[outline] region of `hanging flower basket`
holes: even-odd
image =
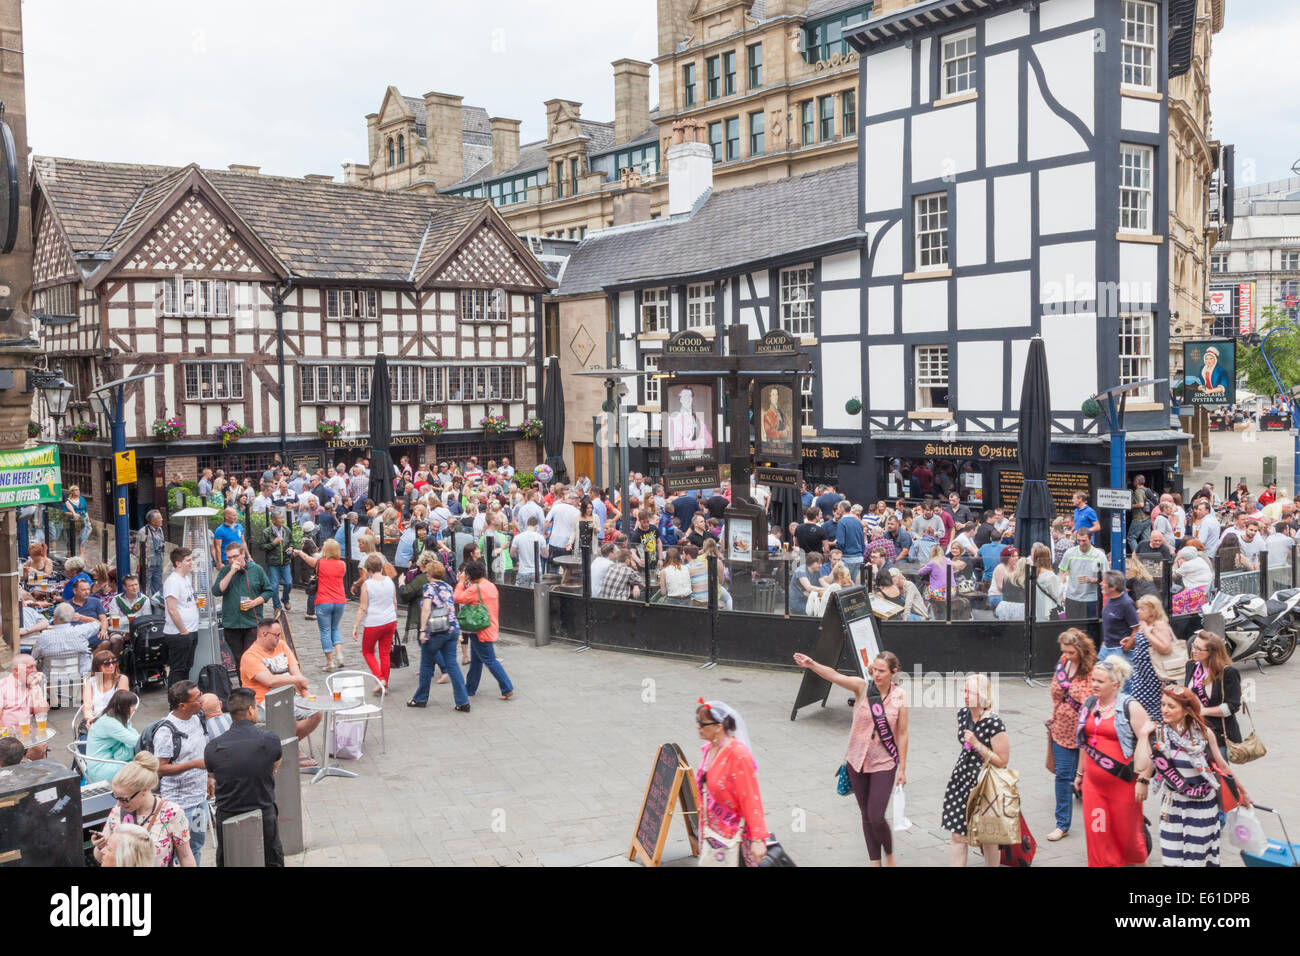
[[[214,434],[222,443],[223,447],[227,447],[241,438],[248,433],[248,428],[242,424],[231,420],[225,420],[218,425]]]
[[[437,437],[446,429],[447,425],[446,419],[435,415],[425,415],[421,421],[421,430],[424,435],[428,437]]]
[[[36,438],[40,436],[41,432],[41,426],[36,422],[29,422],[27,428],[29,438]]]
[[[860,399],[855,397],[848,400],[845,404],[845,410],[848,415],[855,416],[861,413],[862,409],[862,403]]]
[[[327,440],[336,438],[341,435],[344,429],[343,423],[336,420],[327,420],[319,421],[316,427],[319,436],[323,439]]]
[[[489,436],[498,435],[505,431],[508,426],[504,418],[493,415],[488,415],[481,419],[479,424],[485,435]]]
[[[543,430],[543,422],[539,419],[535,417],[530,417],[525,420],[521,426],[521,430],[525,438],[534,440],[541,437]]]
[[[154,421],[152,428],[154,435],[163,442],[171,442],[183,437],[185,433],[184,423],[179,417],[174,416],[166,419],[161,418]]]
[[[1101,409],[1099,403],[1093,398],[1089,398],[1082,403],[1081,410],[1083,415],[1088,418],[1097,418],[1101,413]]]
[[[84,421],[67,426],[63,433],[64,438],[80,445],[83,441],[88,441],[96,437],[98,433],[98,427],[94,422]]]

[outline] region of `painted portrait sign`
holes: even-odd
[[[1184,342],[1184,404],[1208,406],[1227,406],[1235,403],[1236,367],[1235,354],[1236,342],[1229,340]]]
[[[793,390],[788,384],[767,384],[760,389],[760,407],[758,412],[756,452],[761,459],[793,460],[795,453],[795,420]]]
[[[716,417],[713,385],[707,383],[671,384],[666,387],[666,402],[661,425],[661,437],[667,466],[717,465],[716,431]]]

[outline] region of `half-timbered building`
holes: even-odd
[[[330,182],[265,176],[250,166],[221,171],[38,158],[34,174],[35,296],[45,350],[76,389],[63,427],[94,418],[89,393],[108,380],[157,371],[162,375],[129,385],[125,397],[127,443],[139,453],[141,475],[132,502],[134,520],[161,498],[165,478],[218,466],[233,474],[261,473],[277,453],[313,465],[358,457],[369,445],[370,378],[375,356],[383,351],[391,369],[394,455],[512,457],[525,466],[535,461],[537,443],[521,438],[520,425],[537,411],[541,365],[536,340],[541,294],[554,284],[487,201],[432,195],[384,193]],[[107,422],[96,420],[98,436],[77,446],[64,440],[65,483],[79,481],[97,506],[104,502],[104,472],[111,459]],[[184,436],[166,443],[155,437],[154,422],[174,416],[184,423]],[[215,431],[226,420],[249,429],[239,441],[223,446]],[[420,426],[429,414],[446,421],[445,432],[433,439]],[[489,414],[506,420],[506,431],[488,436],[479,422]],[[323,421],[341,421],[344,433],[326,441],[317,429]],[[35,413],[48,436],[54,432],[43,407]]]

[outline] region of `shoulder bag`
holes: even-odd
[[[1157,677],[1164,682],[1182,682],[1188,660],[1187,642],[1173,635],[1170,652],[1166,654],[1159,654],[1150,643],[1148,636],[1148,654],[1153,669]]]
[[[995,846],[1019,844],[1021,840],[1020,817],[1020,798],[1018,794],[1018,773],[1008,768],[995,767],[990,760],[986,760],[968,799],[966,812],[967,842],[974,846]]]
[[[457,620],[461,629],[468,633],[478,633],[488,629],[491,625],[490,613],[487,608],[482,602],[481,587],[476,585],[478,603],[464,605],[457,611]]]
[[[1240,742],[1226,740],[1228,761],[1235,764],[1244,764],[1260,758],[1266,755],[1267,751],[1265,746],[1259,738],[1256,731],[1256,727],[1247,705],[1243,699],[1242,711],[1251,720],[1251,732]]]

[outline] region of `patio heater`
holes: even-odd
[[[176,511],[173,516],[184,519],[182,546],[190,550],[194,559],[190,582],[200,606],[200,623],[192,671],[188,678],[195,681],[204,666],[222,663],[219,617],[215,596],[210,592],[215,570],[212,565],[212,536],[209,525],[209,518],[220,513],[218,509],[199,506]]]

